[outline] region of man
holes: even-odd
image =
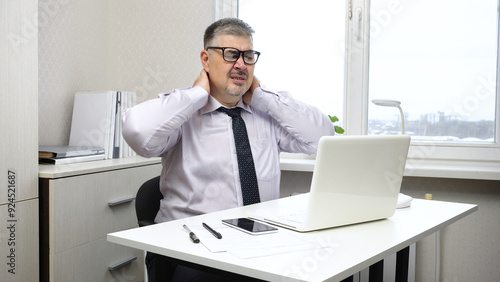
[[[204,37],[204,48],[200,55],[203,69],[191,88],[177,89],[129,109],[123,115],[123,135],[128,144],[140,155],[146,157],[162,156],[162,168],[160,188],[164,196],[155,222],[163,222],[239,206],[251,203],[279,198],[279,185],[280,179],[279,152],[315,154],[320,136],[335,134],[330,119],[314,107],[295,100],[286,92],[273,92],[261,85],[253,73],[260,53],[253,50],[252,28],[239,19],[228,18],[217,21],[206,29]],[[240,159],[238,142],[242,134],[248,137],[251,149],[246,151],[252,156]],[[252,200],[245,199],[248,189],[256,189]],[[242,118],[247,133],[240,134],[241,123]],[[238,112],[238,117],[232,117],[227,109]],[[241,161],[253,168],[243,170]],[[240,121],[237,129],[233,127],[235,119]],[[248,177],[251,188],[246,189]],[[177,271],[174,266],[174,278]]]

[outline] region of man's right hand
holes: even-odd
[[[204,89],[210,94],[210,85],[209,80],[208,73],[203,69],[198,77],[195,81],[193,85],[193,87],[197,86],[201,86]]]

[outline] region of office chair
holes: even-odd
[[[159,188],[160,176],[158,176],[148,180],[141,185],[136,195],[135,206],[137,219],[138,221],[139,227],[141,227],[154,224],[154,220],[156,216],[160,206],[160,200],[164,198]]]

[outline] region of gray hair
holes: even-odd
[[[252,35],[254,31],[250,25],[239,19],[235,18],[223,18],[213,23],[205,29],[204,40],[204,48],[206,48],[212,44],[214,44],[214,42],[221,34],[240,36],[248,36],[253,41]]]

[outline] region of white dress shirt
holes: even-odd
[[[222,105],[200,87],[177,89],[169,93],[160,94],[158,98],[147,101],[125,111],[123,119],[123,136],[134,151],[145,157],[161,156],[163,166],[161,175],[160,188],[165,198],[161,201],[160,210],[155,221],[160,222],[236,207],[242,205],[242,197],[235,146],[233,137],[231,117],[215,110]],[[291,94],[284,92],[277,93],[267,90],[262,86],[255,90],[249,107],[241,100],[237,106],[243,108],[241,115],[246,125],[257,176],[261,202],[279,198],[280,167],[279,152],[314,154],[321,136],[334,134],[334,127],[327,116],[314,107],[292,99]]]

